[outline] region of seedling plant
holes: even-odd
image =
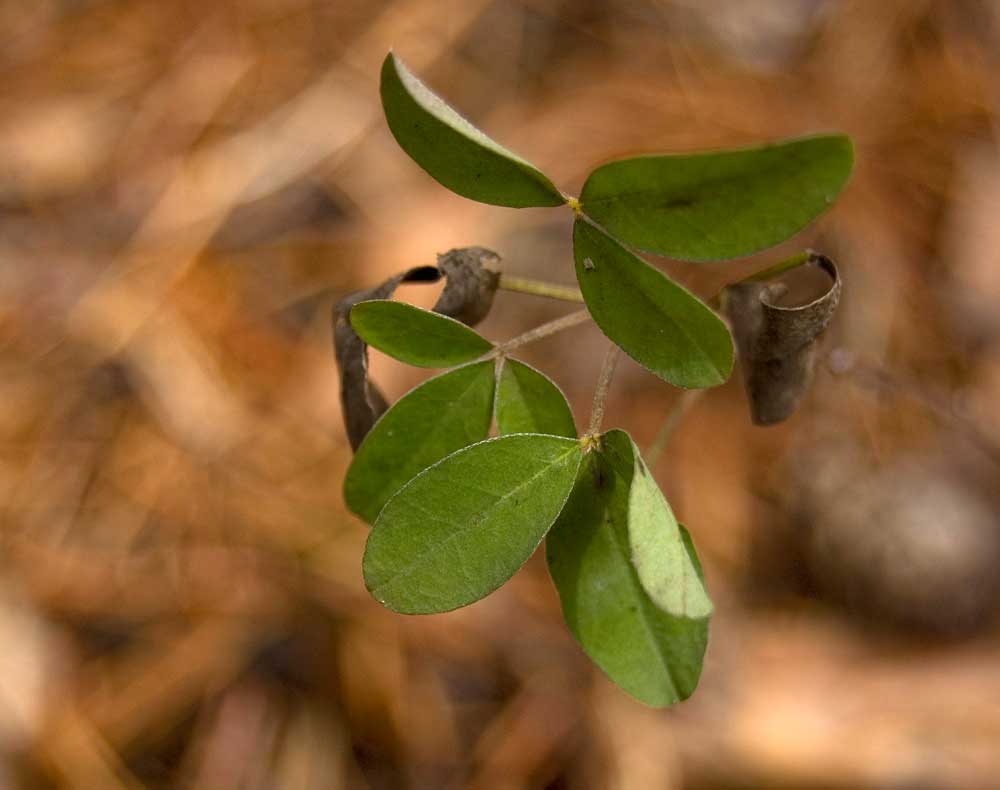
[[[749,255],[790,238],[831,205],[848,179],[853,163],[852,143],[842,133],[804,137],[753,148],[678,155],[648,155],[608,162],[590,173],[578,198],[565,195],[542,172],[474,127],[415,77],[392,52],[381,67],[381,99],[389,127],[404,152],[441,184],[465,198],[508,208],[569,208],[578,290],[499,275],[497,254],[481,248],[456,249],[439,257],[438,265],[412,268],[374,288],[348,296],[335,309],[335,340],[345,420],[355,455],[344,481],[344,499],[351,510],[372,525],[363,559],[364,582],[376,600],[404,615],[445,612],[474,603],[504,585],[545,540],[545,555],[566,623],[586,654],[619,686],[646,705],[667,706],[690,696],[699,681],[713,608],[691,536],[675,517],[635,443],[624,429],[602,430],[604,402],[620,350],[667,383],[691,391],[718,386],[730,378],[738,346],[755,422],[766,424],[788,417],[810,380],[815,341],[827,324],[840,294],[840,280],[831,260],[806,252],[725,289],[710,306],[637,255],[637,250],[697,263]],[[592,416],[581,436],[562,391],[546,375],[515,358],[523,344],[592,319],[610,341],[595,393]],[[471,328],[488,313],[498,287],[584,302],[585,308],[506,342],[493,343]],[[388,406],[366,371],[368,345],[412,366],[445,369]],[[828,291],[808,305],[782,306],[780,274],[799,265],[817,266],[831,278]],[[390,299],[398,284],[443,279],[446,287],[432,312]]]

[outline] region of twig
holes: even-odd
[[[595,436],[599,433],[603,420],[606,401],[611,382],[620,354],[619,346],[612,344],[605,355],[594,396],[590,422],[587,435]]]
[[[815,252],[808,249],[783,260],[765,269],[755,273],[743,279],[742,282],[757,282],[773,278],[778,275],[808,263],[818,256]]]
[[[706,302],[713,309],[719,310],[722,306],[722,297],[726,289],[731,286],[751,282],[761,282],[767,280],[808,263],[817,258],[817,254],[811,250],[805,250],[744,278],[734,283],[727,283]]]
[[[514,349],[582,323],[590,319],[590,312],[585,309],[564,316],[530,330],[504,343],[498,344],[493,354],[497,356],[505,354]]]
[[[706,390],[700,389],[683,391],[668,413],[658,432],[645,453],[645,460],[648,467],[652,469],[667,445],[670,439],[683,418],[689,410]]]
[[[584,300],[581,292],[576,288],[525,278],[501,275],[498,287],[502,289],[566,301],[582,303]]]

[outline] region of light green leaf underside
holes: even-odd
[[[644,590],[632,561],[629,543],[629,501],[638,457],[629,436],[617,430],[603,434],[601,451],[589,453],[581,467],[574,490],[546,540],[548,567],[560,595],[565,621],[585,652],[614,682],[637,699],[652,706],[666,706],[687,698],[695,690],[700,676],[708,635],[708,618],[677,617],[658,608]],[[682,532],[683,546],[690,554],[692,563],[698,563],[689,536]]]
[[[507,359],[503,364],[498,383],[496,409],[498,432],[502,435],[517,433],[539,433],[575,438],[577,433],[573,415],[564,395],[555,383],[535,369],[517,360]]]
[[[683,155],[642,156],[609,163],[590,173],[580,197],[584,212],[616,237],[637,248],[691,261],[716,260],[748,255],[787,240],[828,208],[845,186],[853,166],[853,145],[847,135],[835,134],[788,140],[760,147]]]
[[[663,495],[635,447],[636,465],[628,498],[628,535],[632,561],[643,589],[658,608],[677,617],[697,619],[710,617],[713,608],[696,564],[681,538],[681,529]]]
[[[406,394],[383,415],[362,442],[347,472],[344,483],[344,496],[348,508],[371,524],[387,500],[419,472],[457,450],[485,439],[488,435],[492,418],[495,383],[493,360],[488,360],[457,368],[428,380]]]
[[[578,441],[554,436],[519,434],[484,441],[453,454],[418,475],[389,500],[377,519],[368,540],[363,565],[365,584],[375,598],[389,608],[402,613],[416,614],[448,611],[477,601],[503,585],[531,555],[561,510],[573,485],[582,455]]]
[[[577,278],[587,305],[595,322],[607,336],[635,360],[663,379],[679,387],[692,388],[712,387],[723,383],[731,374],[734,358],[732,338],[726,324],[699,299],[586,221],[578,218],[574,226],[574,251]]]
[[[440,183],[459,195],[488,204],[512,207],[538,207],[562,205],[565,201],[560,192],[545,175],[530,163],[500,145],[470,123],[413,75],[391,51],[383,63],[381,78],[381,95],[384,112],[389,126],[398,143],[415,162]]]
[[[351,325],[362,339],[371,346],[405,363],[421,367],[445,368],[473,360],[492,350],[493,344],[465,325],[451,318],[401,302],[386,300],[373,300],[354,304],[350,314]]]

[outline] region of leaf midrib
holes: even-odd
[[[654,606],[654,613],[649,611],[652,603],[641,584],[632,564],[630,547],[624,544],[618,528],[612,526],[611,530],[613,546],[618,549],[619,558],[624,566],[626,579],[636,594],[639,604],[637,611],[640,615],[640,619],[666,675],[672,691],[676,698],[681,696],[674,673],[667,656],[663,651],[651,621],[652,615],[659,614],[669,617],[674,617],[669,613],[663,612]],[[625,528],[627,532],[627,514]],[[631,490],[631,481],[628,486]]]
[[[585,211],[587,206],[612,204],[625,197],[644,197],[648,195],[661,194],[664,190],[655,185],[648,187],[632,189],[590,199],[586,199],[587,185],[585,182],[581,195],[581,203]],[[704,186],[709,187],[714,187],[720,184],[739,184],[758,177],[767,176],[769,171],[780,169],[786,171],[790,169],[787,164],[783,167],[759,168],[748,170],[736,176],[711,178],[700,181],[693,187],[699,189]],[[803,161],[802,157],[795,156],[789,158],[800,165]],[[699,204],[704,203],[704,199],[695,197],[695,201]],[[604,166],[609,169],[613,168],[615,163]],[[815,164],[814,160],[806,164]]]
[[[430,429],[421,434],[424,438],[416,444],[415,450],[411,453],[411,457],[418,455],[431,443],[433,439],[441,434],[442,428],[447,422],[447,418],[452,409],[457,409],[467,397],[471,391],[479,385],[481,375],[477,373],[457,396],[449,402],[451,409],[440,409],[441,419],[435,421]],[[391,486],[387,483],[378,487],[376,491],[378,500],[383,498],[385,492]],[[392,474],[385,476],[391,480],[398,480],[398,474]],[[390,497],[385,497],[386,502],[400,487],[396,486],[395,490],[390,493]],[[481,377],[485,379],[485,372]],[[485,363],[472,363],[476,364],[487,364]]]
[[[650,297],[641,286],[641,277],[636,266],[637,273],[629,279],[643,301],[653,307],[654,311],[664,315],[669,322],[679,330],[681,334],[707,361],[720,380],[724,382],[726,378],[722,371],[696,338],[691,335],[681,322],[673,317]],[[710,310],[695,296],[641,259],[635,256],[640,265],[649,266],[653,273],[662,277],[665,282],[698,303],[700,309]],[[633,255],[630,251],[623,247],[622,248],[626,254]],[[633,354],[626,349],[628,354],[639,361]],[[603,233],[600,229],[595,228],[596,232]]]
[[[457,527],[452,533],[417,556],[407,565],[389,579],[371,588],[370,591],[375,594],[409,576],[432,552],[436,553],[441,549],[480,526],[486,518],[489,512],[495,510],[506,500],[522,491],[563,461],[574,452],[579,452],[579,444],[574,442],[571,446],[529,478],[495,500],[486,508],[468,516],[468,522],[466,526]],[[456,526],[452,520],[447,520],[438,518],[447,526]]]
[[[560,194],[550,179],[533,164],[499,143],[466,118],[421,80],[403,63],[393,55],[392,71],[405,96],[434,120],[473,143],[478,145],[495,157],[509,162],[531,178],[548,193],[556,195]]]
[[[424,322],[419,331],[434,340],[465,344],[470,350],[476,344],[477,356],[487,353],[494,347],[492,343],[465,325],[447,316],[430,313],[430,319],[419,311],[418,320]],[[394,310],[386,310],[386,315],[392,324],[388,331],[382,330],[382,341],[388,336],[405,335],[409,316],[404,317],[399,314],[393,315]],[[399,354],[423,361],[434,360],[455,364],[454,357],[446,359],[441,353],[435,354],[418,350],[409,353],[405,350]],[[381,352],[398,358],[395,349],[390,351],[389,343],[384,346],[369,341],[362,335],[363,340]],[[367,331],[376,336],[380,333],[378,328]],[[464,361],[469,361],[476,357],[464,357]]]
[[[480,356],[487,353],[494,347],[492,343],[460,323],[455,322],[461,330],[450,326],[446,328],[439,323],[427,321],[429,328],[421,327],[421,332],[433,340],[445,341],[455,344],[464,344],[467,349],[476,351],[475,356]],[[433,361],[454,364],[456,359],[455,352],[450,349],[444,352],[423,352],[418,349],[408,355],[412,359],[418,359],[424,362]],[[468,352],[460,350],[459,356],[463,362],[476,358],[467,356]],[[449,357],[443,355],[449,352],[453,354]],[[399,322],[402,327],[405,322]]]

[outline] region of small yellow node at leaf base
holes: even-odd
[[[566,199],[566,203],[572,210],[576,216],[582,216],[583,211],[582,206],[579,200],[575,197],[567,196]]]
[[[585,454],[590,452],[595,449],[599,451],[601,448],[601,436],[598,434],[589,434],[580,438],[579,442],[581,447],[581,451]]]

